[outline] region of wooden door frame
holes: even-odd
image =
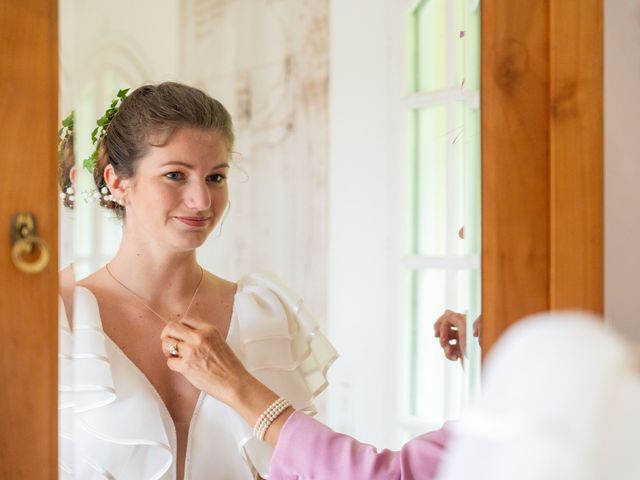
[[[57,236],[58,214],[57,189],[58,57],[57,18],[57,0],[4,0],[0,5],[0,72],[0,90],[3,96],[0,106],[0,137],[2,174],[0,178],[0,226],[2,245],[0,263],[0,339],[0,377],[2,384],[0,391],[0,479],[57,479],[57,269]],[[42,273],[24,274],[15,267],[11,259],[10,221],[19,212],[33,213],[37,222],[38,236],[48,244],[51,261]]]
[[[566,2],[519,0],[482,0],[481,66],[482,162],[482,305],[483,315],[482,344],[486,353],[506,328],[523,317],[540,311],[572,308],[603,314],[603,0],[578,0]]]

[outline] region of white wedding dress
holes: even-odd
[[[62,384],[61,391],[72,390],[73,404],[72,436],[67,429],[61,429],[61,478],[94,479],[140,480],[151,479],[176,480],[176,437],[174,424],[158,393],[145,376],[104,332],[96,299],[87,288],[76,288],[74,302],[73,375],[62,375],[60,379],[72,384],[70,389]],[[327,386],[326,373],[337,354],[297,296],[272,277],[254,274],[243,277],[238,283],[227,342],[252,374],[278,394],[289,399],[296,409],[315,414],[313,399]],[[234,410],[202,392],[190,422],[184,479],[254,479],[256,474],[267,477],[272,450],[267,444],[252,437],[252,429]],[[61,427],[69,423],[61,416]]]

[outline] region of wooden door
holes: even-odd
[[[57,477],[57,247],[56,140],[58,89],[57,20],[57,2],[53,0],[3,0],[0,4],[0,166],[0,227],[2,246],[0,258],[0,407],[0,479],[51,479]],[[20,212],[32,213],[37,221],[38,236],[47,243],[51,261],[41,273],[27,274],[17,269],[11,258],[10,223],[13,216]]]
[[[483,321],[482,342],[485,353],[508,326],[528,314],[551,309],[580,308],[602,314],[603,307],[603,0],[548,1],[536,0],[482,0],[482,198],[483,238],[482,287]]]

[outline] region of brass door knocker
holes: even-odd
[[[37,236],[37,230],[35,218],[31,213],[21,213],[14,216],[11,227],[11,238],[12,244],[11,255],[13,263],[20,271],[30,274],[34,274],[39,273],[44,270],[49,263],[50,259],[50,255],[48,247],[45,241]]]

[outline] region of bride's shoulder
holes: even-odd
[[[210,288],[215,288],[227,290],[235,290],[237,286],[237,283],[212,273],[207,270],[204,270],[203,286],[207,286]]]
[[[204,275],[201,287],[200,288],[200,292],[205,294],[204,296],[217,303],[222,299],[223,302],[232,302],[238,288],[238,284],[234,282],[216,275],[204,269]]]
[[[73,264],[71,264],[59,272],[59,294],[67,319],[73,319],[73,299],[75,284],[75,274]]]
[[[113,293],[113,289],[104,273],[102,269],[88,276],[76,281],[74,291],[74,304],[88,305],[92,306],[97,305],[103,306],[117,301],[114,297]]]
[[[110,285],[106,276],[103,269],[99,269],[91,274],[76,281],[75,284],[76,289],[85,289],[92,293],[102,292],[106,290],[109,285]]]
[[[83,306],[90,302],[96,302],[99,296],[94,293],[102,291],[101,287],[100,276],[96,273],[77,281],[77,273],[72,263],[59,272],[59,295],[65,314],[68,323],[71,325],[74,317],[74,310],[79,305]]]

